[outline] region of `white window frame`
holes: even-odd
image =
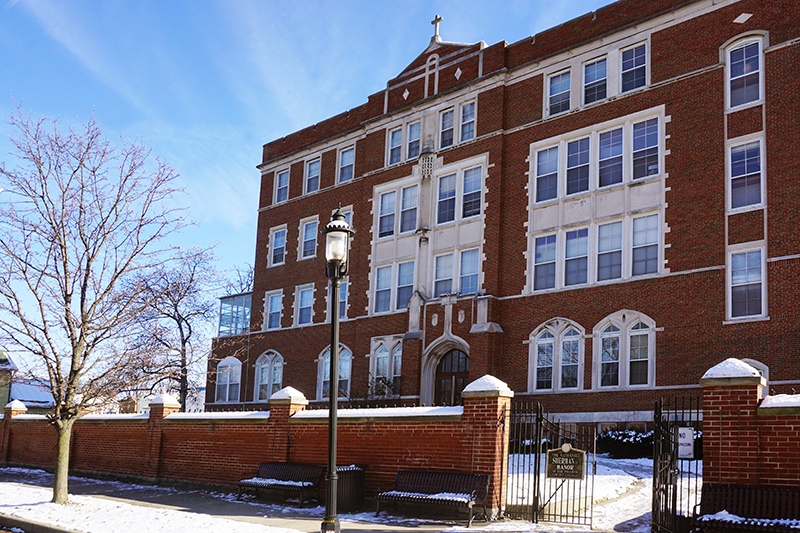
[[[434,218],[437,226],[443,226],[477,218],[483,216],[485,205],[484,197],[485,195],[485,182],[486,176],[483,163],[476,165],[467,165],[454,171],[441,172],[436,179],[435,191],[436,197]],[[479,208],[477,213],[465,216],[464,212],[465,202],[465,185],[468,172],[476,170],[477,168],[480,176],[478,189],[469,192],[468,194],[478,193]],[[453,177],[455,182],[453,190],[453,195],[445,198],[441,198],[441,188],[442,180]],[[449,220],[440,221],[440,215],[442,212],[442,204],[453,202],[453,218]]]
[[[288,249],[287,246],[287,240],[288,236],[287,225],[283,225],[270,228],[268,252],[268,267],[280,266],[286,263],[286,257]],[[283,259],[279,262],[274,262],[274,257],[276,234],[283,232]]]
[[[315,295],[314,297],[315,288],[314,283],[297,286],[295,290],[294,305],[294,327],[313,325]],[[308,309],[308,321],[301,321],[301,313],[304,309]],[[302,295],[310,295],[309,297],[310,301],[307,306],[303,306]]]
[[[242,362],[235,357],[229,356],[220,361],[216,366],[215,383],[215,403],[239,403],[241,396],[241,376]],[[220,399],[220,386],[225,386],[225,400]],[[221,385],[220,380],[222,376],[226,376],[225,383]],[[231,399],[233,387],[235,386],[235,399]],[[231,378],[235,377],[236,381]]]
[[[264,331],[281,329],[281,325],[283,314],[283,290],[281,289],[266,292],[264,301],[265,305],[264,321],[263,323],[262,330]],[[278,298],[280,302],[280,309],[277,313],[278,322],[277,326],[270,327],[269,323],[271,314],[272,314],[271,307],[272,298]]]
[[[398,195],[396,190],[389,190],[378,194],[378,213],[377,238],[380,239],[392,237],[396,235],[397,217],[397,197]]]
[[[339,362],[340,372],[339,379],[340,383],[346,379],[346,389],[343,394],[337,397],[344,399],[349,399],[352,383],[352,373],[353,351],[340,342]],[[330,375],[329,369],[326,369],[326,365],[330,360],[330,346],[327,346],[320,354],[316,362],[318,363],[317,376],[317,401],[326,400],[330,397],[324,393],[324,382],[329,381]],[[347,376],[343,379],[342,372],[343,368],[347,370]]]
[[[458,269],[459,273],[458,280],[458,295],[479,294],[481,287],[481,268],[482,260],[480,248],[474,247],[472,248],[466,248],[459,250],[458,257]],[[475,271],[464,273],[464,262],[465,254],[474,254],[476,258],[475,261]],[[475,289],[465,293],[464,283],[465,277],[472,277],[475,277]]]
[[[572,108],[571,97],[572,99],[572,74],[571,69],[566,69],[551,73],[547,76],[546,99],[546,104],[547,116],[555,116],[570,111]],[[567,90],[556,93],[552,93],[552,81],[556,78],[564,75],[569,75],[569,81]],[[559,111],[553,112],[553,98],[566,93],[566,100],[567,108]]]
[[[404,162],[403,153],[403,126],[398,127],[392,128],[387,131],[387,166],[395,165]],[[392,156],[396,153],[396,158]],[[394,144],[395,139],[398,141]]]
[[[528,393],[534,393],[563,392],[578,391],[583,389],[583,383],[585,348],[585,333],[583,328],[575,322],[562,318],[555,318],[541,325],[531,332],[529,339],[528,377]],[[538,353],[539,346],[544,343],[540,341],[540,337],[546,332],[552,335],[552,370],[550,387],[544,388],[537,388],[539,374]],[[564,343],[575,339],[578,343],[577,380],[576,386],[571,387],[563,387]],[[572,330],[578,334],[573,337],[566,334]]]
[[[434,256],[433,269],[433,287],[432,298],[439,298],[453,293],[457,290],[454,286],[455,276],[454,278],[455,262],[454,252],[448,252],[450,253],[439,254]],[[449,256],[450,261],[449,276],[440,276],[439,267],[439,261],[443,260]],[[450,284],[450,288],[448,291],[439,293],[437,287],[437,283],[449,280]],[[448,274],[444,272],[441,274]]]
[[[444,109],[439,113],[438,122],[439,146],[440,149],[445,149],[457,145],[456,128],[457,123],[455,113],[456,113],[455,108],[451,107],[450,108]],[[449,127],[445,128],[445,117],[448,113],[451,117],[451,123]],[[445,132],[450,132],[449,137],[449,143],[445,145]]]
[[[735,323],[746,321],[761,320],[768,318],[767,284],[766,255],[766,248],[762,241],[755,243],[745,243],[738,245],[729,247],[727,254],[726,277],[726,318],[728,322]],[[755,252],[760,252],[760,278],[757,283],[760,283],[761,312],[756,314],[733,316],[733,257],[737,255],[743,255]],[[753,282],[742,284],[736,284],[738,285],[753,284]]]
[[[394,273],[395,269],[393,264],[375,266],[375,270],[372,295],[373,299],[371,309],[373,314],[383,314],[393,312],[392,304],[393,300]],[[388,299],[386,302],[386,308],[378,309],[378,291],[383,295],[388,295]],[[379,286],[381,280],[385,283]]]
[[[370,391],[373,397],[380,398],[400,398],[400,388],[402,384],[402,336],[389,336],[387,337],[375,337],[371,339],[370,362]],[[379,375],[379,353],[382,349],[386,351],[386,375]],[[380,383],[381,379],[390,384],[387,388],[386,383]]]
[[[346,183],[353,180],[355,177],[355,146],[351,145],[338,151],[337,158],[337,184]],[[349,163],[343,163],[344,154],[351,151],[352,155],[352,161]],[[344,170],[348,167],[350,168],[350,177],[343,179]]]
[[[273,394],[282,389],[284,359],[279,353],[273,350],[267,350],[257,359],[255,367],[254,402],[263,402],[268,401]],[[261,393],[261,386],[265,384],[269,392],[264,398]],[[267,373],[266,378],[266,383],[262,382],[263,372],[266,368]]]
[[[304,194],[309,194],[320,190],[321,182],[321,157],[316,157],[307,161],[306,160],[304,172]],[[309,181],[316,176],[316,189],[311,190],[309,186]],[[310,174],[313,163],[317,163],[318,167],[317,175]]]
[[[318,216],[301,219],[299,226],[298,243],[297,260],[299,261],[316,258],[317,254],[319,226]],[[313,253],[309,255],[304,255],[305,242],[310,242],[310,239],[306,240],[305,238],[306,234],[306,227],[311,224],[315,224],[316,225],[314,229],[311,233],[313,235],[314,249]]]
[[[609,89],[609,62],[607,56],[601,56],[585,61],[581,67],[582,75],[581,96],[581,100],[584,106],[590,105],[607,100],[611,95]],[[590,84],[597,84],[599,79],[591,82],[587,83],[587,67],[600,63],[601,62],[605,62],[605,75],[603,79],[605,88],[605,94],[603,97],[594,99],[590,102],[587,102],[587,86]]]
[[[726,160],[727,166],[726,173],[727,177],[726,196],[727,206],[728,212],[735,213],[763,208],[766,204],[766,152],[763,132],[760,132],[755,134],[744,136],[729,140],[726,144]],[[735,149],[758,143],[759,153],[759,193],[760,197],[759,202],[733,207],[733,179],[743,179],[749,174],[733,177],[733,153]]]
[[[564,232],[565,249],[561,264],[562,264],[563,286],[568,287],[581,285],[585,285],[589,282],[591,269],[590,262],[590,244],[589,227],[566,228]],[[575,281],[568,284],[568,264],[581,262],[579,261],[583,261],[585,268],[585,279],[582,281]],[[583,240],[583,247],[574,248],[576,245],[580,246],[581,242],[574,242],[578,240]],[[585,237],[580,236],[579,233],[585,231]],[[570,239],[571,234],[576,234],[576,238]]]
[[[649,84],[649,47],[646,42],[641,42],[619,49],[619,93],[624,94],[632,92],[648,86]],[[626,52],[634,51],[640,47],[644,47],[644,64],[636,66],[631,69],[625,70],[623,57]],[[624,73],[635,70],[643,67],[644,71],[644,80],[641,85],[625,90],[624,87]]]
[[[416,120],[408,123],[406,126],[405,160],[417,159],[421,153],[422,147],[422,120]],[[415,137],[412,137],[411,132],[411,128],[417,124],[419,130]],[[412,151],[412,146],[415,142],[417,144]]]
[[[394,288],[393,286],[394,293],[393,297],[394,301],[393,309],[397,311],[405,311],[408,307],[408,300],[402,307],[400,300],[400,288],[410,288],[411,292],[409,296],[409,301],[413,294],[416,278],[416,265],[414,260],[409,260],[407,261],[400,261],[397,263]],[[411,283],[400,285],[400,279],[402,267],[409,264],[411,265]]]
[[[459,125],[458,129],[459,133],[459,143],[463,143],[475,139],[477,135],[476,128],[477,124],[476,120],[477,110],[476,100],[460,103],[459,110]],[[465,126],[471,125],[470,135],[465,135]],[[471,116],[465,116],[465,114],[471,105]]]
[[[656,382],[656,333],[661,330],[656,327],[656,323],[648,316],[638,312],[629,310],[622,310],[607,316],[596,325],[593,331],[593,358],[593,381],[592,386],[594,390],[646,389],[654,387]],[[605,338],[612,336],[619,336],[618,385],[602,385],[602,341],[604,337],[604,331],[612,325],[619,329],[619,332],[611,335],[606,334]],[[643,384],[631,384],[631,337],[647,334],[647,382]],[[642,330],[632,329],[640,323],[647,327]]]
[[[747,107],[759,105],[764,102],[765,87],[764,66],[764,50],[767,44],[765,35],[747,35],[749,36],[739,37],[722,48],[722,60],[725,65],[725,83],[726,111],[732,111],[742,109]],[[758,98],[739,104],[734,105],[732,101],[732,93],[731,86],[733,81],[732,76],[732,68],[731,53],[752,44],[757,44],[758,48],[759,69],[758,72]],[[737,76],[738,79],[745,76]]]
[[[274,188],[273,203],[275,204],[287,202],[289,198],[290,174],[290,168],[286,168],[275,172],[274,177]],[[280,187],[280,176],[284,175],[285,173],[286,179],[286,183],[285,187]],[[286,197],[283,199],[279,199],[280,191],[285,189],[286,193]]]

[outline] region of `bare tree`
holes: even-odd
[[[224,285],[225,295],[232,295],[250,292],[253,290],[254,272],[253,266],[249,264],[242,265],[235,265],[229,273],[229,281]]]
[[[56,463],[52,502],[67,503],[70,437],[74,423],[93,403],[117,392],[139,355],[130,339],[132,325],[144,306],[137,287],[127,280],[148,272],[164,260],[166,249],[160,240],[184,224],[181,210],[174,207],[176,171],[151,156],[150,151],[142,145],[121,140],[118,147],[107,141],[93,117],[87,124],[61,131],[57,120],[30,117],[18,109],[10,118],[13,164],[0,163],[0,186],[5,188],[0,206],[0,334],[4,343],[15,349],[29,353],[42,372],[46,371],[55,404],[48,417],[57,432]]]
[[[148,309],[140,316],[139,325],[141,332],[137,342],[146,356],[142,358],[141,375],[130,376],[135,384],[142,378],[148,391],[159,389],[178,392],[182,412],[186,409],[187,396],[196,383],[191,378],[192,369],[202,372],[205,365],[199,366],[205,358],[210,335],[208,329],[216,315],[217,303],[212,293],[219,287],[219,276],[215,268],[216,260],[211,249],[192,248],[180,251],[179,256],[172,262],[163,264],[147,275],[136,276],[133,283],[140,291],[141,304]]]

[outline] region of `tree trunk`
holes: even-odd
[[[71,434],[74,421],[73,419],[62,420],[56,425],[57,435],[55,473],[53,488],[53,494],[52,503],[65,504],[69,503],[68,484],[68,480]]]

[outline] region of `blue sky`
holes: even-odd
[[[180,173],[195,227],[182,231],[183,243],[204,246],[216,244],[221,269],[253,262],[259,185],[258,165],[262,144],[364,103],[369,95],[379,91],[426,47],[434,31],[430,23],[436,13],[444,18],[439,31],[445,41],[492,44],[503,40],[512,43],[607,4],[611,0],[407,1],[360,0],[226,1],[194,0],[92,0],[54,1],[0,0],[0,114],[7,116],[17,102],[24,110],[78,124],[93,114],[108,136],[142,140]],[[0,159],[7,159],[9,128],[0,122]]]

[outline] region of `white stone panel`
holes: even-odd
[[[653,181],[645,183],[634,185],[630,187],[630,207],[631,211],[637,211],[645,209],[661,207],[662,197],[662,185],[661,181]]]
[[[559,226],[560,219],[559,218],[560,206],[557,204],[544,207],[535,207],[533,211],[533,217],[532,226],[530,230],[535,233],[541,231],[555,228]]]
[[[592,200],[588,197],[582,197],[582,198],[565,201],[563,205],[564,210],[563,217],[563,224],[566,225],[580,224],[584,223],[588,224],[592,219]]]
[[[612,217],[622,216],[625,212],[625,188],[617,188],[612,190],[598,192],[595,197],[595,217],[602,219]]]

